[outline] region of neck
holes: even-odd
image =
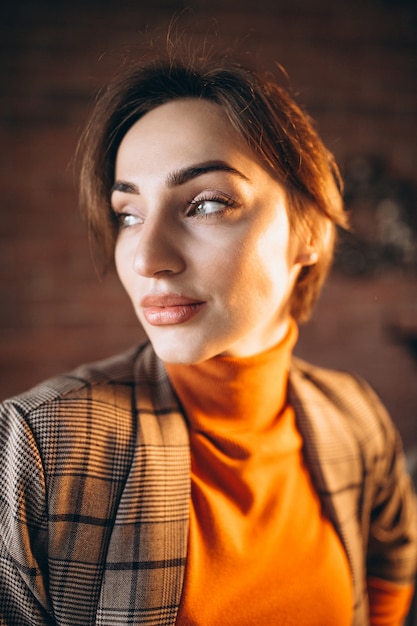
[[[225,432],[250,432],[267,429],[280,413],[286,405],[288,374],[291,355],[298,333],[295,322],[291,321],[287,334],[277,345],[266,351],[250,357],[242,358],[220,355],[196,365],[166,364],[168,375],[180,401],[184,407],[192,428],[218,430]]]

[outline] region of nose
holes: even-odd
[[[169,273],[176,274],[181,273],[185,267],[185,261],[181,236],[179,230],[173,223],[168,220],[164,221],[160,219],[153,220],[149,218],[142,225],[133,260],[133,267],[135,272],[144,277],[155,277]]]

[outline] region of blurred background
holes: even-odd
[[[111,355],[144,338],[114,273],[100,281],[91,259],[86,229],[78,212],[73,160],[78,139],[97,91],[126,59],[135,55],[146,31],[165,30],[175,16],[178,26],[198,40],[215,36],[221,42],[253,51],[256,60],[269,66],[276,60],[286,69],[298,100],[315,119],[322,137],[336,156],[346,181],[346,202],[355,226],[355,234],[342,237],[337,262],[311,322],[302,328],[297,353],[315,363],[352,370],[366,377],[384,400],[402,434],[411,465],[415,463],[417,440],[417,205],[417,6],[414,0],[194,0],[185,2],[173,0],[3,0],[0,10],[0,389],[1,398],[17,393],[43,379],[84,362]]]

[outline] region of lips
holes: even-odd
[[[205,302],[190,298],[177,294],[148,294],[141,300],[140,304],[145,318],[148,323],[155,326],[172,325],[185,323],[197,315],[204,306]]]

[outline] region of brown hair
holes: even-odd
[[[327,151],[308,117],[273,76],[261,74],[238,63],[224,58],[207,60],[190,56],[186,61],[159,57],[149,62],[134,65],[121,72],[100,95],[80,145],[81,165],[80,199],[91,229],[106,259],[112,258],[117,234],[117,227],[110,205],[110,191],[113,184],[116,155],[123,137],[135,122],[149,111],[162,104],[180,98],[200,98],[214,102],[222,107],[233,125],[274,178],[282,184],[287,193],[290,224],[293,231],[311,243],[318,255],[317,263],[303,269],[298,278],[291,301],[291,313],[299,322],[308,319],[331,264],[333,254],[336,225],[347,225],[341,197],[341,181],[332,155]]]

